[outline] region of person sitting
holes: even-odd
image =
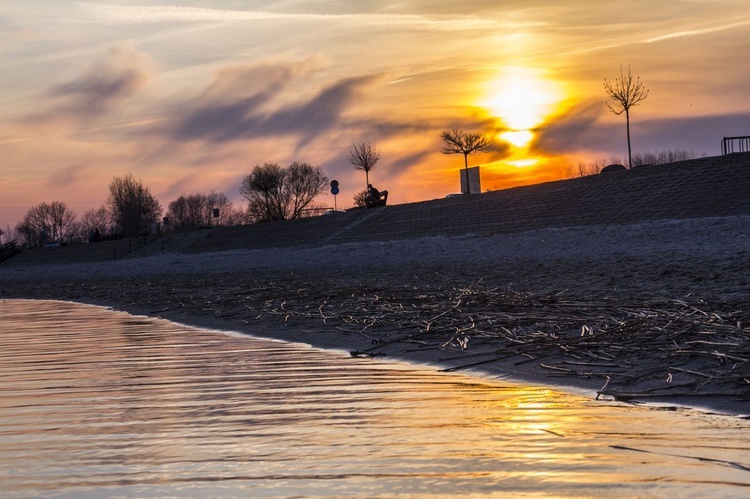
[[[379,191],[370,184],[368,184],[367,193],[365,199],[366,206],[369,208],[381,206],[385,206],[387,201],[388,191]]]

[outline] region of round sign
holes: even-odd
[[[333,187],[331,188],[331,192],[333,195],[337,195],[339,192],[339,188],[337,187]]]
[[[336,180],[332,180],[330,183],[331,188],[333,189],[337,189],[339,186],[339,182]]]

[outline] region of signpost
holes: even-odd
[[[337,180],[332,180],[330,183],[331,188],[331,192],[334,196],[334,212],[337,211],[337,197],[336,197],[339,192],[339,184]]]

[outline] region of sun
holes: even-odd
[[[500,121],[505,130],[499,134],[499,138],[518,148],[526,148],[534,138],[534,130],[559,109],[564,98],[560,85],[547,77],[543,71],[527,67],[513,66],[502,69],[499,76],[487,84],[480,105]]]

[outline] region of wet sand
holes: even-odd
[[[306,248],[280,248],[193,254],[168,254],[110,262],[0,267],[0,287],[4,298],[59,299],[98,304],[188,324],[235,331],[349,351],[357,357],[392,358],[428,363],[447,369],[538,384],[571,387],[605,403],[610,400],[698,406],[739,415],[750,415],[750,217],[741,216],[615,225],[546,229],[492,236],[435,237]]]

